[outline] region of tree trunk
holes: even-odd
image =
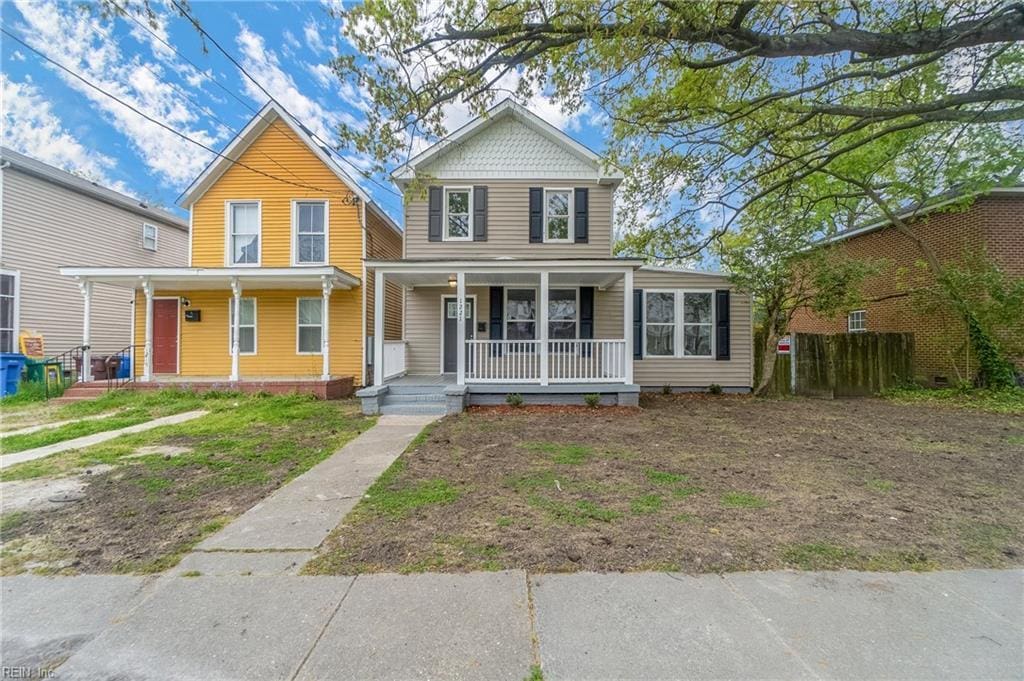
[[[774,377],[774,370],[776,361],[777,347],[779,336],[778,332],[770,330],[764,334],[763,349],[761,357],[761,367],[759,384],[754,388],[754,394],[758,396],[774,396],[778,394],[775,384]]]

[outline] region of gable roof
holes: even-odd
[[[5,147],[0,147],[0,160],[14,169],[40,179],[90,197],[108,204],[183,230],[188,232],[188,222],[180,217],[157,207],[153,207],[138,199],[111,189]]]
[[[274,101],[269,101],[230,142],[227,146],[180,195],[177,204],[187,209],[212,187],[228,168],[277,120],[284,122],[307,147],[350,189],[364,202],[367,207],[387,223],[396,233],[401,233],[399,226],[372,198],[368,192],[346,171],[331,150],[317,143],[308,129],[295,119]]]
[[[623,180],[623,174],[619,170],[610,166],[602,157],[511,98],[506,98],[483,115],[476,118],[410,159],[392,173],[393,180],[400,185],[415,178],[416,170],[436,161],[449,152],[501,121],[513,119],[521,123],[592,168],[599,182],[617,184]]]

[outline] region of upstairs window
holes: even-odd
[[[228,204],[228,235],[229,265],[258,265],[260,258],[260,202],[233,202]]]
[[[545,242],[566,242],[570,241],[571,190],[565,189],[547,189],[545,193]]]
[[[142,245],[145,250],[153,251],[157,251],[158,230],[157,226],[145,223],[142,226]]]
[[[472,240],[470,229],[471,222],[470,218],[472,210],[471,205],[471,190],[467,188],[445,188],[445,239],[453,241]]]
[[[848,332],[855,333],[867,332],[866,314],[866,310],[856,310],[850,312],[848,316]]]
[[[300,201],[295,203],[294,209],[295,231],[295,264],[322,264],[326,262],[327,256],[326,226],[327,222],[327,204],[323,201]]]

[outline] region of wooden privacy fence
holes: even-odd
[[[829,398],[874,395],[885,389],[911,383],[913,379],[913,335],[908,333],[866,333],[829,334],[793,334],[793,355],[777,355],[773,379],[780,392],[788,394],[795,383],[795,394],[808,396]],[[795,376],[792,364],[795,357]]]

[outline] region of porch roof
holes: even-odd
[[[519,259],[499,258],[495,259],[450,260],[415,260],[367,261],[367,267],[383,273],[387,280],[411,287],[453,286],[455,272],[465,272],[467,286],[538,286],[541,271],[549,272],[551,286],[593,286],[606,289],[622,278],[626,272],[637,268],[644,262],[640,260],[618,258],[596,259]]]
[[[178,290],[203,290],[230,289],[233,280],[237,279],[243,289],[319,289],[326,280],[336,289],[350,289],[360,284],[360,278],[333,266],[312,267],[235,267],[207,268],[172,267],[152,268],[122,267],[59,267],[60,274],[79,280],[130,288],[139,288],[146,279],[158,288],[172,288]]]

